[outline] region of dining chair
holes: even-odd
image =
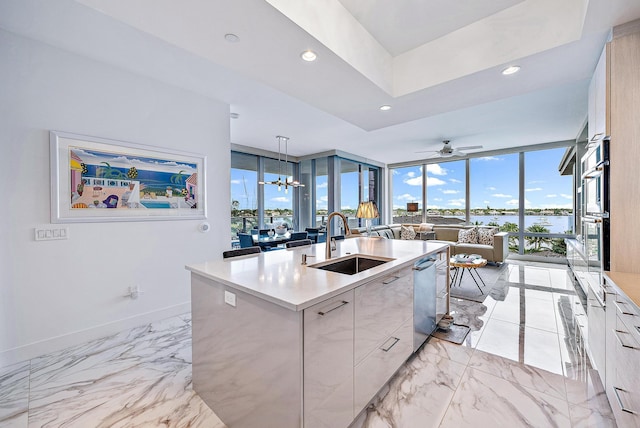
[[[290,241],[286,242],[286,248],[290,248],[308,245],[312,245],[314,243],[309,239],[302,239],[300,240]]]
[[[306,227],[305,230],[306,231],[308,235],[307,238],[311,239],[312,241],[317,242],[318,237],[319,233],[319,229],[317,228]]]
[[[259,237],[267,237],[269,236],[268,233],[271,229],[260,229],[258,233]]]
[[[238,233],[239,242],[241,248],[246,248],[254,246],[253,238],[251,234],[245,233]]]
[[[257,254],[261,252],[261,250],[259,246],[250,246],[252,247],[248,247],[237,249],[224,251],[223,254],[223,258],[228,258],[246,255],[253,254]]]
[[[308,232],[304,231],[302,232],[292,232],[290,235],[290,241],[295,241],[299,240],[308,239]]]

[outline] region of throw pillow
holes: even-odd
[[[419,232],[425,232],[432,231],[433,229],[433,224],[429,223],[421,223],[419,227]]]
[[[400,235],[402,240],[412,240],[415,238],[416,234],[415,230],[414,230],[413,226],[403,226],[405,225],[401,226],[401,230]]]
[[[475,228],[465,229],[460,229],[458,233],[458,243],[467,243],[474,244],[478,243],[478,235],[477,228],[473,227]]]
[[[493,246],[494,244],[494,235],[497,233],[498,229],[496,228],[479,228],[478,231],[478,243],[480,244]]]

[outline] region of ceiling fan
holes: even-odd
[[[460,147],[458,148],[451,147],[450,140],[443,140],[443,147],[439,150],[435,150],[419,151],[415,153],[420,153],[431,152],[435,154],[430,157],[444,157],[463,156],[467,154],[461,150],[467,150],[478,149],[484,147],[481,145]]]

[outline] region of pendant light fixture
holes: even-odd
[[[291,179],[291,182],[288,176],[286,176],[284,181],[282,181],[282,169],[281,146],[284,141],[285,146],[285,157],[284,161],[285,165],[285,175],[287,170],[288,162],[288,142],[289,138],[282,136],[275,136],[278,141],[278,179],[273,181],[266,182],[264,181],[260,181],[259,184],[266,185],[266,184],[278,186],[278,191],[281,191],[282,187],[284,187],[285,193],[288,193],[288,187],[296,188],[305,186],[298,181]]]

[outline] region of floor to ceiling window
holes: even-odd
[[[556,148],[554,149],[534,151],[524,153],[525,168],[524,185],[524,192],[525,212],[522,237],[524,244],[520,253],[549,257],[566,254],[566,249],[563,237],[573,234],[573,180],[571,176],[560,174],[558,168],[566,148]]]
[[[231,195],[231,240],[237,239],[237,233],[246,231],[258,225],[257,211],[258,207],[257,183],[258,179],[258,158],[254,155],[232,152],[231,159],[231,175],[230,179]]]
[[[355,227],[359,226],[356,216],[356,212],[360,199],[360,176],[358,163],[344,159],[339,159],[340,171],[340,198],[339,211],[348,219],[349,227]]]
[[[503,231],[514,233],[519,232],[519,203],[520,199],[519,182],[519,153],[483,157],[470,159],[470,190],[469,194],[470,200],[470,224],[497,226]],[[518,235],[511,235],[509,241],[510,251],[518,253]]]
[[[264,226],[267,228],[274,228],[280,225],[284,225],[289,228],[293,227],[293,196],[294,188],[282,186],[270,185],[264,185]],[[292,181],[293,171],[293,165],[289,162],[287,163],[281,162],[276,159],[264,158],[264,182],[271,182],[279,179],[284,182],[286,180]]]
[[[271,228],[284,224],[296,230],[303,230],[307,227],[322,227],[326,224],[328,212],[335,210],[342,212],[348,219],[349,227],[356,227],[365,222],[355,216],[360,201],[377,201],[380,211],[384,212],[378,202],[381,196],[380,181],[381,173],[380,167],[338,157],[334,155],[302,160],[298,163],[281,161],[263,156],[232,151],[231,156],[231,229],[232,240],[237,240],[237,232],[248,231],[253,228]],[[269,182],[292,180],[298,176],[304,187],[285,189],[285,185],[279,187]],[[378,224],[381,219],[373,219],[372,224]],[[259,180],[267,184],[258,185]],[[339,226],[333,232],[340,232]]]
[[[329,208],[329,187],[328,158],[323,158],[315,159],[315,188],[316,192],[315,197],[315,214],[312,223],[313,227],[320,227],[325,223]]]
[[[413,166],[393,169],[391,177],[391,193],[390,198],[392,206],[392,223],[418,223],[422,222],[423,205],[422,196],[422,190],[423,178],[422,173],[423,167],[422,165]]]
[[[420,202],[420,195],[426,190],[426,222],[445,223],[465,222],[469,224],[496,226],[509,233],[509,249],[512,254],[554,257],[565,255],[564,238],[574,236],[573,181],[571,174],[561,175],[559,168],[566,150],[566,146],[555,145],[548,149],[514,153],[507,153],[468,159],[444,161],[437,163],[390,168],[391,186],[390,199],[394,222],[411,222],[407,208],[407,202]],[[422,176],[423,169],[426,174],[426,180]],[[469,177],[465,176],[468,167]]]
[[[466,160],[458,160],[454,161],[428,164],[426,166],[427,221],[434,223],[443,223],[442,217],[454,218],[464,222],[466,218]]]

